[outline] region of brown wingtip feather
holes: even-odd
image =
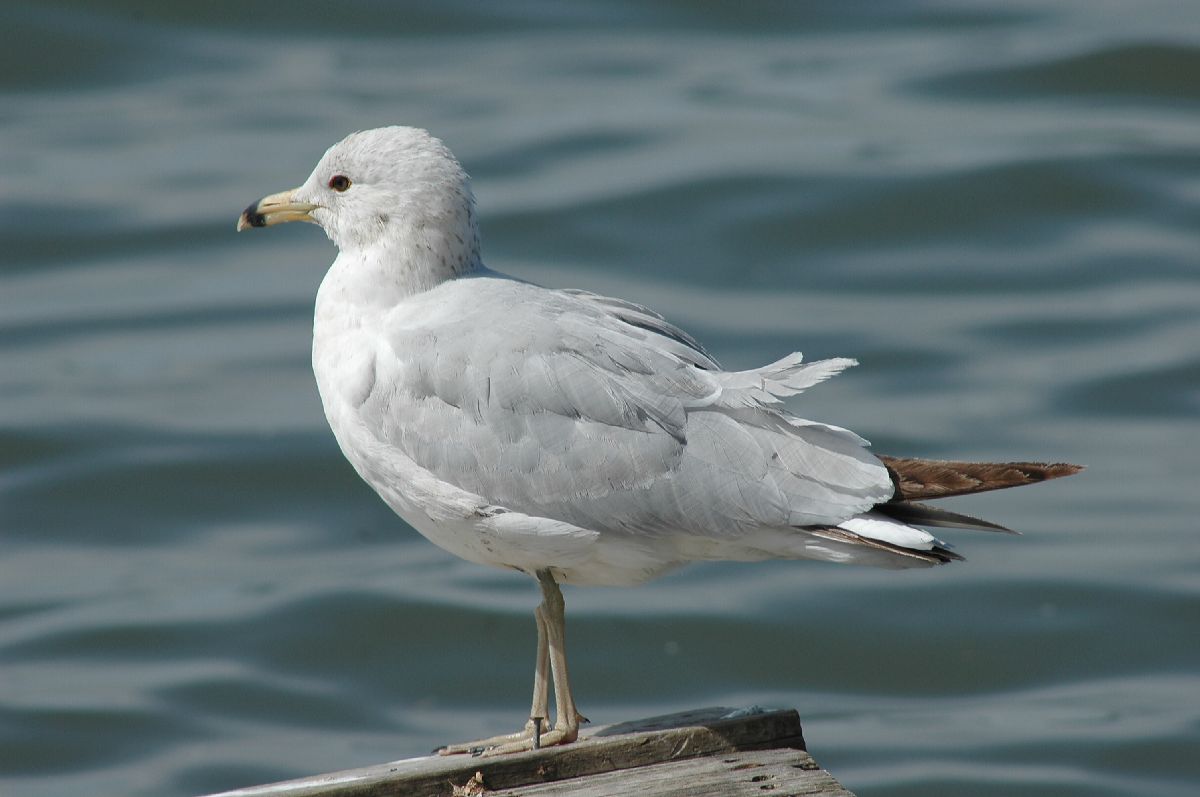
[[[895,500],[905,501],[934,499],[1020,486],[1072,475],[1084,469],[1083,466],[1066,463],[1046,463],[1024,462],[990,463],[931,460],[884,456],[880,455],[880,459],[888,469],[896,486]]]

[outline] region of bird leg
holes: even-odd
[[[548,696],[550,663],[548,643],[547,623],[543,607],[539,605],[535,610],[535,618],[537,630],[537,651],[535,669],[534,688],[530,716],[526,730],[532,734],[535,748],[539,746],[538,742],[541,732],[549,728],[549,711]]]
[[[544,598],[534,612],[537,624],[538,646],[530,718],[522,731],[440,748],[437,752],[441,755],[468,753],[490,756],[523,751],[572,742],[577,738],[580,723],[587,721],[577,712],[570,688],[565,658],[565,607],[561,592],[548,569],[536,573]],[[557,717],[554,727],[549,726],[548,696],[551,677],[553,681]]]
[[[515,734],[516,738],[485,750],[482,755],[491,756],[569,743],[577,740],[580,723],[587,721],[577,711],[570,687],[565,652],[565,606],[561,591],[548,568],[535,573],[542,591],[543,600],[536,610],[539,632],[539,657],[538,662],[540,679],[535,679],[534,714],[538,714],[540,704],[541,716],[546,716],[547,687],[544,675],[547,658],[553,684],[556,709],[556,721],[554,726],[543,731],[540,724],[531,719],[524,732]]]
[[[538,571],[537,576],[543,592],[543,603],[546,619],[550,665],[554,688],[557,719],[554,727],[541,737],[541,745],[546,746],[570,743],[578,739],[579,725],[587,720],[578,713],[570,687],[565,648],[565,605],[561,591],[549,570]]]

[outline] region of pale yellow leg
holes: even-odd
[[[542,571],[537,574],[543,591],[543,604],[547,615],[546,619],[550,668],[553,680],[557,718],[554,728],[543,735],[541,742],[547,746],[572,742],[577,739],[581,721],[587,721],[578,713],[570,686],[565,643],[565,605],[561,591],[549,571]]]
[[[438,754],[475,753],[491,756],[572,742],[577,739],[580,722],[587,721],[578,714],[570,688],[565,651],[565,607],[561,592],[549,569],[536,573],[544,598],[535,611],[538,637],[538,646],[530,720],[521,731],[466,743],[451,745],[438,750]],[[553,728],[549,727],[548,691],[551,677],[553,681],[557,717]]]

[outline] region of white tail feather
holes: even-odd
[[[875,513],[863,513],[841,523],[837,526],[862,536],[912,550],[930,550],[938,545],[943,545],[941,541],[925,531]]]

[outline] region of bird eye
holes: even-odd
[[[351,182],[347,176],[338,174],[330,178],[328,185],[328,187],[338,192],[344,192],[350,187]]]

